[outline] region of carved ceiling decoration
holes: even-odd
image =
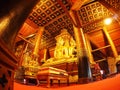
[[[112,16],[112,13],[106,8],[98,2],[94,2],[90,3],[82,7],[81,8],[78,12],[79,12],[79,17],[84,30],[84,32],[90,32],[91,30],[95,30],[96,28],[101,27],[102,23],[102,21],[101,21],[103,18]],[[97,21],[99,22],[96,22]]]
[[[28,17],[28,20],[27,18],[26,22],[31,25],[29,26],[35,27],[39,27],[44,26],[45,28],[45,30],[42,37],[42,41],[41,46],[44,47],[50,47],[55,46],[55,37],[59,34],[60,34],[61,29],[67,29],[70,34],[74,37],[73,26],[73,25],[70,18],[66,13],[62,6],[60,5],[59,0],[40,0],[40,1],[34,8]],[[103,22],[100,22],[103,18],[113,16],[113,14],[105,7],[97,1],[93,0],[90,0],[89,2],[84,5],[78,10],[78,14],[80,21],[81,24],[84,31],[85,32],[89,32],[96,29],[96,28],[101,27],[102,23]],[[118,0],[105,0],[106,2],[115,8],[119,10],[120,8],[120,1]],[[60,0],[69,12],[72,5],[71,0]],[[97,21],[99,22],[96,22]]]
[[[65,29],[63,28],[67,29],[70,34],[73,35],[73,31],[72,24],[69,17],[66,15],[65,11],[57,1],[58,0],[40,0],[40,1],[36,6],[28,17],[28,21],[26,22],[31,23],[31,21],[33,25],[36,25],[40,27],[40,26],[44,26],[45,28],[45,30],[42,37],[42,43],[40,43],[44,45],[40,45],[44,47],[45,46],[55,45],[55,41],[56,42],[54,38],[56,36],[59,34],[60,34],[61,29]],[[68,1],[70,0],[62,0],[63,5],[64,5],[69,12],[71,5],[72,4]]]

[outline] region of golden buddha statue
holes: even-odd
[[[55,37],[56,41],[56,45],[54,53],[54,58],[58,59],[63,58],[69,58],[74,57],[73,52],[76,46],[76,44],[74,40],[70,34],[68,33],[66,29],[62,29],[64,30],[61,30],[61,34]]]

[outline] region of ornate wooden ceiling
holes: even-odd
[[[65,11],[57,1],[58,0],[40,0],[40,1],[36,6],[28,17],[28,18],[27,22],[30,23],[32,22],[33,27],[39,26],[38,27],[44,26],[45,28],[45,30],[42,37],[43,37],[43,40],[41,41],[45,42],[45,43],[42,44],[46,44],[50,43],[49,44],[49,45],[53,45],[54,44],[55,46],[55,41],[54,37],[60,33],[61,29],[66,28],[72,35],[73,31],[72,28],[72,24],[69,18],[66,14]],[[62,0],[63,5],[64,5],[69,12],[71,5],[69,1],[70,0]],[[46,43],[46,41],[47,39],[47,43]]]
[[[66,10],[69,12],[72,6],[72,0],[44,0],[40,0],[40,1],[34,8],[28,17],[26,21],[26,23],[35,28],[37,27],[41,27],[41,26],[45,27],[45,30],[42,37],[42,41],[43,41],[41,46],[44,47],[49,47],[54,46],[56,41],[55,41],[54,37],[58,35],[60,33],[61,29],[67,29],[70,34],[74,37],[73,27],[73,23],[72,23],[71,19],[67,13]],[[80,22],[84,31],[85,32],[89,32],[96,29],[96,28],[101,27],[102,23],[101,20],[106,17],[110,17],[115,15],[114,14],[110,12],[107,8],[100,3],[99,2],[94,0],[90,0],[90,1],[82,6],[77,12],[78,16],[79,16]],[[100,0],[106,2],[114,8],[118,10],[120,9],[120,1],[118,0]],[[61,1],[63,2],[61,3],[60,1]]]

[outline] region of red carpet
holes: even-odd
[[[94,83],[85,84],[79,85],[81,84],[66,86],[60,86],[59,88],[57,87],[56,89],[53,85],[52,87],[48,88],[41,86],[38,87],[36,86],[23,85],[18,83],[14,83],[14,90],[120,90],[120,74],[116,75],[114,77],[105,79],[100,81],[92,82]]]

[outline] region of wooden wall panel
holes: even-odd
[[[17,58],[14,56],[13,52],[9,51],[6,46],[2,41],[0,38],[0,90],[13,90],[14,78],[14,72],[17,67]]]

